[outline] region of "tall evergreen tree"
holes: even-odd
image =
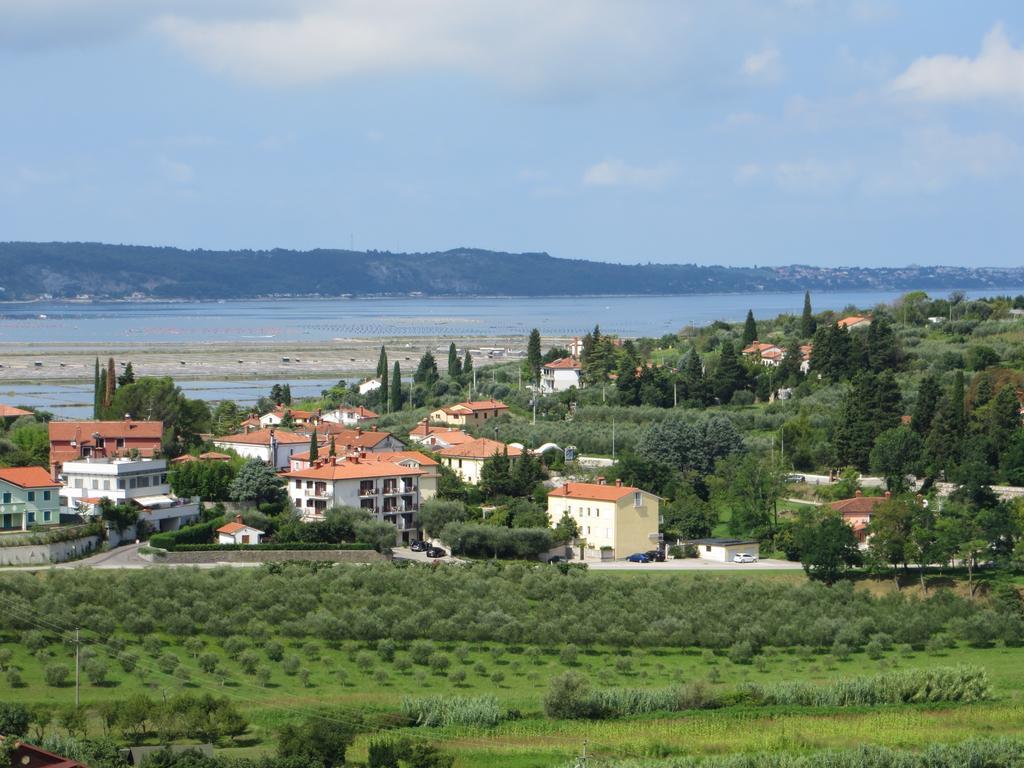
[[[867,341],[868,368],[879,373],[886,370],[895,370],[898,365],[900,356],[894,332],[890,322],[885,316],[879,316],[871,324],[868,329]]]
[[[712,386],[715,395],[721,403],[726,404],[731,400],[733,393],[744,387],[745,374],[732,342],[729,338],[722,342],[718,367],[715,373]]]
[[[315,462],[318,458],[318,438],[315,426],[310,435],[309,458],[310,463]]]
[[[336,449],[335,436],[332,434],[330,438],[329,447],[329,457],[334,458],[337,454]]]
[[[813,337],[817,328],[817,323],[812,312],[811,300],[809,291],[805,291],[803,310],[801,320],[801,336],[805,339],[809,339]]]
[[[964,410],[964,398],[963,371],[957,371],[953,383],[940,400],[925,445],[925,452],[930,472],[935,473],[942,471],[948,474],[954,470],[962,456],[966,434],[966,426]]]
[[[941,394],[938,380],[934,374],[928,372],[922,380],[917,393],[917,398],[912,415],[911,428],[920,435],[925,436],[929,434]]]
[[[526,362],[529,376],[529,381],[534,384],[538,383],[540,379],[542,360],[542,342],[540,332],[535,328],[530,331],[527,348],[527,358]]]
[[[1015,389],[1012,385],[1007,385],[1001,388],[989,407],[986,421],[989,440],[995,453],[1000,454],[1007,448],[1012,438],[1020,429],[1021,423],[1020,406]]]
[[[283,396],[283,401],[285,405],[292,405],[292,396],[289,383],[285,383],[282,388]]]
[[[382,344],[378,361],[376,373],[377,378],[387,377],[389,368],[387,355],[385,345]]]
[[[94,368],[94,418],[99,419],[101,415],[102,403],[102,392],[101,388],[100,367],[98,357],[96,357]]]
[[[793,338],[786,347],[784,356],[778,367],[777,378],[778,383],[785,386],[793,386],[800,382],[801,376],[802,352],[800,348],[800,340]]]
[[[135,377],[132,362],[128,361],[122,374],[117,379],[117,386],[122,387],[135,382]]]
[[[438,380],[439,376],[436,361],[431,351],[428,349],[423,355],[420,360],[416,370],[413,375],[413,381],[424,385],[430,387]]]
[[[462,366],[462,373],[465,375],[471,375],[473,370],[473,360],[469,349],[467,348],[464,355]]]
[[[106,383],[107,379],[107,371],[106,367],[100,368],[100,374],[98,390],[98,406],[97,419],[103,419],[106,414],[105,412],[106,404],[105,402],[107,387]]]
[[[452,378],[456,378],[460,376],[462,372],[462,367],[455,343],[451,341],[448,354],[448,376]]]
[[[394,364],[390,385],[391,389],[390,391],[389,406],[390,412],[395,413],[401,411],[403,397],[402,393],[401,372],[399,362],[396,360]]]
[[[748,309],[742,336],[742,347],[745,348],[758,338],[758,331],[755,319],[751,309]]]
[[[113,400],[116,389],[117,378],[114,359],[110,357],[107,364],[107,375],[105,383],[104,407],[109,407]]]
[[[706,380],[702,361],[695,347],[690,352],[686,360],[682,378],[685,391],[685,399],[699,407],[703,407],[710,402],[709,386]]]

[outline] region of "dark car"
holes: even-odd
[[[566,562],[566,558],[564,556],[556,555],[551,557],[546,561],[550,564],[555,564],[562,563]]]
[[[443,549],[439,547],[430,547],[425,550],[427,558],[441,558],[447,556],[447,552]]]
[[[414,552],[425,552],[428,548],[427,543],[421,540],[411,542],[410,549]]]
[[[632,554],[625,559],[629,562],[638,563],[650,563],[651,559],[647,553],[640,552]]]
[[[662,551],[658,550],[652,550],[645,553],[651,561],[658,562],[665,562],[665,555]]]

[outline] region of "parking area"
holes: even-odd
[[[436,563],[456,563],[463,562],[458,558],[450,555],[440,558],[428,558],[425,552],[417,552],[413,551],[408,547],[395,547],[392,551],[394,560],[408,560],[417,562]]]
[[[649,571],[683,570],[688,571],[726,571],[753,572],[771,570],[799,570],[801,567],[799,563],[782,560],[770,559],[763,559],[753,563],[742,563],[722,562],[697,558],[684,558],[680,559],[668,559],[664,562],[635,563],[622,560],[598,562],[588,562],[590,569],[597,570],[626,570]]]

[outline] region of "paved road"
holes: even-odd
[[[801,566],[797,563],[782,560],[762,559],[755,563],[740,564],[728,562],[719,562],[698,558],[684,558],[682,559],[668,559],[664,562],[640,563],[633,563],[625,561],[610,561],[589,563],[590,570],[625,570],[646,572],[657,571],[730,571],[752,573],[774,570],[800,570]]]

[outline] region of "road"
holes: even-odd
[[[740,564],[728,562],[719,562],[698,558],[682,558],[680,559],[668,559],[664,562],[636,563],[625,561],[609,561],[588,563],[590,571],[611,570],[616,571],[623,570],[645,572],[668,571],[696,571],[700,572],[725,571],[752,573],[776,570],[800,570],[800,563],[771,559],[762,559],[755,563]]]
[[[227,566],[236,567],[256,567],[261,563],[210,563],[198,564],[176,563],[162,563],[158,560],[152,562],[140,556],[139,550],[145,543],[120,546],[83,559],[55,564],[24,566],[12,566],[0,568],[0,574],[11,572],[35,572],[53,569],[65,569],[90,568],[97,569],[141,569],[153,567],[181,567],[207,569]]]

